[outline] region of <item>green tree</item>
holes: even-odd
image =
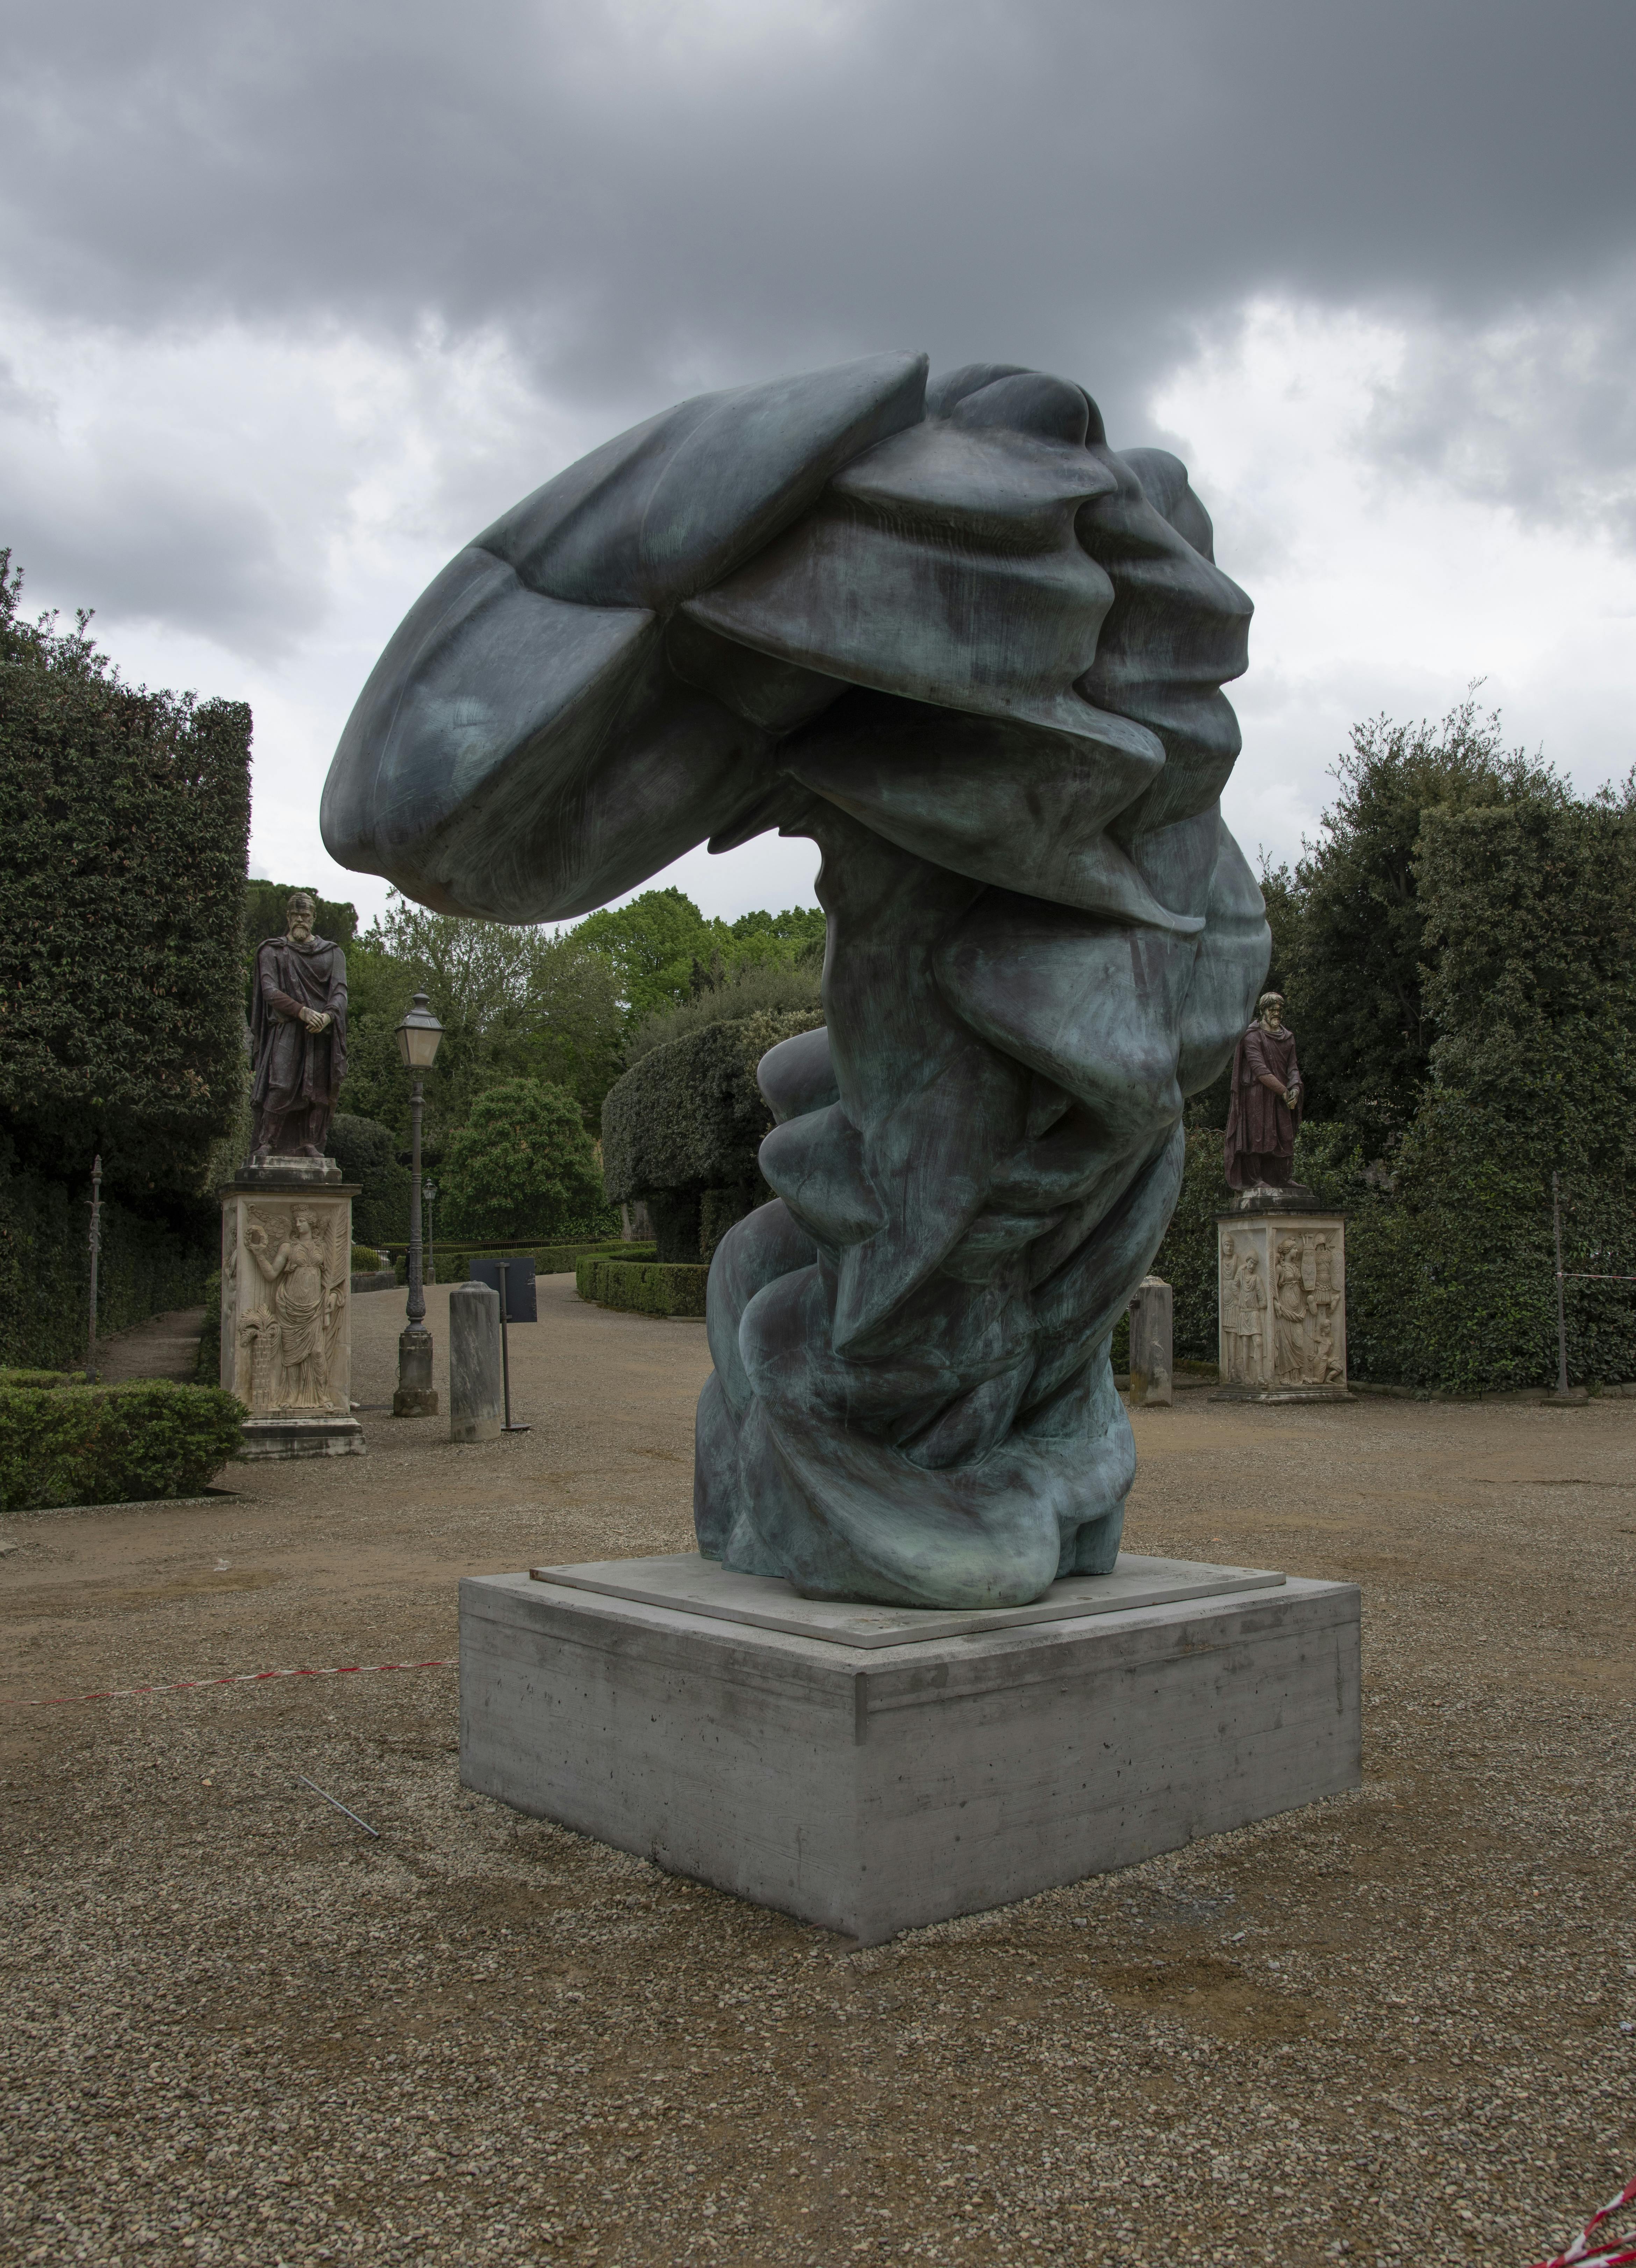
[[[557,1236],[581,1225],[605,1226],[607,1209],[594,1150],[575,1098],[561,1087],[534,1079],[511,1079],[476,1096],[466,1123],[446,1143],[440,1169],[447,1233],[499,1239]]]
[[[602,1099],[623,1069],[623,1045],[625,1024],[615,970],[608,956],[587,945],[578,929],[537,939],[531,956],[523,1005],[523,1030],[512,1050],[519,1072],[549,1082],[572,1094],[579,1105],[587,1132],[593,1137],[600,1126]]]
[[[1277,869],[1266,878],[1284,902],[1275,924],[1275,955],[1287,955],[1284,984],[1313,1116],[1345,1123],[1370,1157],[1387,1155],[1412,1116],[1430,1067],[1433,1027],[1425,998],[1423,970],[1428,953],[1416,860],[1424,818],[1430,812],[1463,812],[1533,801],[1560,808],[1569,792],[1547,765],[1503,746],[1500,716],[1480,714],[1470,697],[1437,724],[1396,724],[1382,717],[1353,728],[1351,747],[1333,769],[1340,791],[1292,877]]]
[[[625,906],[593,913],[571,932],[583,944],[605,955],[614,968],[620,998],[633,1020],[689,998],[693,990],[695,968],[710,965],[713,947],[720,948],[696,904],[679,888],[669,887],[643,893]]]

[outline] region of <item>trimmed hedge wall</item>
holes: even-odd
[[[615,1309],[666,1317],[704,1317],[709,1270],[705,1265],[632,1261],[590,1256],[576,1263],[576,1288],[580,1298]]]
[[[59,1369],[85,1361],[89,1284],[87,1184],[75,1189],[32,1171],[6,1171],[12,1152],[0,1133],[0,1363]],[[198,1236],[145,1219],[104,1198],[99,1267],[99,1329],[104,1336],[167,1310],[193,1306],[203,1300],[217,1256],[210,1219],[200,1207]]]
[[[755,1014],[712,1025],[651,1050],[611,1088],[602,1108],[604,1186],[614,1203],[640,1200],[649,1205],[661,1260],[684,1264],[706,1263],[723,1233],[768,1195],[758,1172],[757,1152],[773,1121],[755,1079],[759,1059],[777,1042],[823,1024],[822,1008]]]
[[[65,1381],[51,1387],[0,1387],[0,1512],[196,1496],[240,1448],[245,1410],[232,1395],[214,1388],[148,1380],[101,1388]]]
[[[127,686],[89,640],[18,621],[17,582],[0,563],[0,1109],[26,1138],[29,1163],[76,1176],[101,1152],[108,1192],[196,1191],[212,1142],[232,1128],[245,1079],[245,1037],[241,936],[249,814],[249,708]]]
[[[361,1183],[361,1194],[352,1201],[353,1237],[358,1243],[378,1247],[405,1236],[409,1226],[411,1181],[410,1168],[397,1162],[401,1138],[381,1122],[347,1113],[338,1113],[333,1119],[327,1145],[345,1182]]]

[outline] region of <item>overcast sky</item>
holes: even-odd
[[[442,560],[499,511],[596,442],[685,394],[888,349],[928,349],[935,368],[989,357],[1057,371],[1097,395],[1114,441],[1176,448],[1216,520],[1218,557],[1257,601],[1249,674],[1233,691],[1246,739],[1227,808],[1246,848],[1293,856],[1327,799],[1326,770],[1356,717],[1443,712],[1478,678],[1511,731],[1588,789],[1636,762],[1636,167],[1629,121],[1636,42],[1631,0],[77,0],[72,9],[5,0],[0,119],[0,537],[25,568],[32,606],[94,607],[100,637],[133,678],[248,699],[257,716],[254,870],[380,906],[385,885],[333,867],[318,843],[317,799],[336,735],[382,642]],[[670,870],[711,913],[811,899],[811,847],[774,840]]]

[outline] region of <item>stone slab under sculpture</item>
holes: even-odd
[[[325,792],[321,825],[331,854],[438,909],[515,922],[574,917],[631,888],[701,841],[725,850],[770,828],[816,841],[829,930],[823,1028],[772,1049],[758,1073],[774,1122],[760,1159],[775,1196],[723,1238],[710,1274],[708,1329],[715,1370],[698,1408],[695,1515],[701,1550],[734,1571],[785,1577],[807,1595],[946,1608],[1006,1607],[1038,1598],[1059,1575],[1112,1568],[1134,1466],[1132,1435],[1108,1363],[1109,1335],[1157,1252],[1180,1185],[1183,1100],[1220,1075],[1253,1011],[1271,945],[1259,891],[1219,811],[1240,736],[1220,685],[1243,670],[1249,600],[1213,563],[1211,524],[1174,456],[1109,448],[1096,407],[1077,384],[1009,365],[977,364],[929,381],[923,357],[888,356],[687,402],[604,446],[505,514],[444,569],[392,638],[349,720]]]

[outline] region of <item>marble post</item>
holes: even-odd
[[[1173,1287],[1155,1276],[1144,1277],[1132,1298],[1129,1312],[1131,1402],[1133,1406],[1170,1406],[1173,1400]]]
[[[502,1430],[502,1362],[499,1293],[484,1284],[470,1282],[454,1286],[449,1300],[450,1437],[452,1441],[470,1442],[497,1438]]]
[[[361,1185],[343,1183],[333,1160],[272,1156],[262,1164],[246,1165],[221,1191],[222,1219],[220,1379],[248,1409],[241,1454],[252,1459],[361,1454],[367,1446],[350,1400],[350,1309],[352,1201]]]
[[[1294,1185],[1246,1190],[1232,1211],[1218,1215],[1220,1398],[1277,1402],[1347,1398],[1345,1245],[1345,1218],[1322,1209],[1310,1189]]]

